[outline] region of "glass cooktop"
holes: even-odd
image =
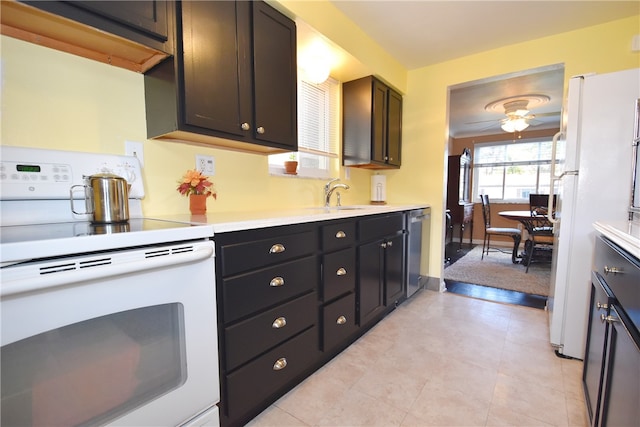
[[[76,237],[150,231],[157,231],[192,227],[192,225],[187,223],[174,222],[161,220],[137,218],[139,219],[131,219],[127,222],[122,223],[102,224],[95,224],[88,222],[73,222],[38,224],[28,225],[5,226],[1,228],[0,239],[1,244],[24,242],[28,242],[45,241],[59,239],[66,239]]]

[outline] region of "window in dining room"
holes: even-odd
[[[474,199],[479,202],[479,194],[488,194],[491,200],[499,200],[505,202],[528,202],[530,193],[548,194],[550,187],[550,173],[552,140],[549,138],[511,142],[477,143],[474,147],[473,167]]]

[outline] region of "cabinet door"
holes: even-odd
[[[184,119],[186,124],[240,136],[247,133],[242,130],[242,123],[251,123],[250,89],[247,85],[250,81],[250,70],[243,59],[250,55],[249,48],[250,44],[245,35],[249,33],[249,15],[248,4],[244,2],[220,1],[209,2],[199,1],[182,2],[182,19],[184,62],[183,66],[184,80]]]
[[[387,153],[387,114],[388,110],[387,105],[387,87],[376,80],[374,80],[373,89],[373,103],[372,107],[373,111],[372,123],[373,131],[371,160],[383,163],[386,163]]]
[[[173,2],[153,0],[155,1],[31,1],[24,2],[47,11],[125,38],[169,53],[173,51],[171,41],[169,40],[168,13],[168,7],[173,6]]]
[[[265,3],[252,1],[253,9],[253,50],[255,114],[254,135],[255,139],[287,147],[293,150],[297,150],[297,75],[296,52],[296,24]]]
[[[384,310],[383,297],[383,282],[382,273],[384,262],[383,253],[382,240],[378,240],[358,247],[358,269],[359,273],[358,294],[358,322],[359,326],[366,325],[369,321],[374,319]]]
[[[603,361],[606,350],[605,345],[606,345],[607,323],[601,320],[601,314],[608,315],[608,310],[609,298],[596,278],[592,279],[591,298],[591,305],[589,319],[587,341],[584,360],[583,377],[584,388],[587,402],[587,407],[592,425],[597,425],[598,404],[602,386]]]
[[[386,246],[384,250],[385,258],[385,306],[389,306],[400,300],[405,295],[404,266],[403,259],[404,235],[402,234],[390,239],[386,240]]]
[[[387,161],[390,165],[399,166],[401,165],[401,155],[402,113],[402,99],[401,95],[390,89],[388,91],[388,104],[387,157]]]
[[[614,305],[611,309],[610,324],[609,354],[606,363],[601,415],[600,426],[637,426],[640,419],[640,349],[637,343],[638,338],[634,339],[625,324],[629,319],[623,319]]]

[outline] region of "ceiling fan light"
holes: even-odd
[[[515,132],[520,132],[528,127],[529,123],[523,118],[519,118],[515,119],[511,119],[507,120],[502,123],[501,128],[506,132],[512,133]]]

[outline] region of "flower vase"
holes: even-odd
[[[200,215],[206,213],[206,202],[207,196],[200,194],[191,194],[189,197],[189,204],[190,212],[195,215]]]

